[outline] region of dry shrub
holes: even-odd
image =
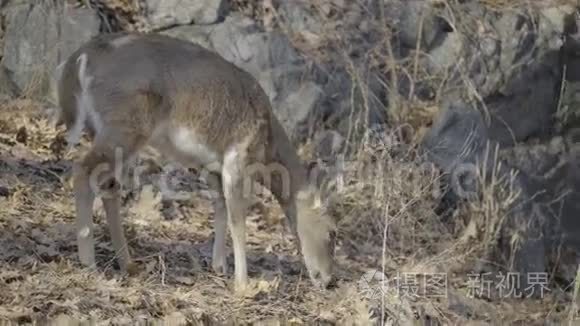
[[[500,238],[505,235],[508,218],[521,194],[521,189],[515,186],[517,175],[516,171],[504,172],[497,148],[492,152],[488,146],[481,163],[474,166],[474,173],[475,189],[479,190],[477,194],[461,202],[456,215],[463,225],[467,224],[458,240],[458,249],[464,254],[460,255],[465,258],[464,264],[475,259],[481,259],[499,262],[497,258]],[[489,165],[490,169],[482,168]],[[512,237],[512,241],[518,240]]]
[[[458,201],[458,205],[450,219],[444,219],[435,212],[442,199],[440,172],[427,162],[415,147],[400,141],[396,131],[390,130],[367,135],[361,143],[361,147],[349,160],[345,160],[342,173],[328,185],[333,191],[329,198],[332,215],[340,217],[338,226],[342,247],[352,263],[374,268],[388,277],[391,286],[410,273],[417,275],[418,282],[426,282],[427,275],[445,275],[447,281],[437,291],[450,293],[461,298],[477,314],[486,315],[485,308],[480,309],[464,291],[471,273],[490,268],[502,271],[509,268],[502,264],[500,238],[512,231],[508,226],[509,218],[521,195],[515,183],[518,174],[506,172],[498,158],[498,152],[488,150],[482,161],[473,165],[472,176],[476,192]],[[435,299],[419,295],[403,296],[392,287],[388,287],[382,294],[365,303],[370,309],[395,324],[404,324],[422,313],[443,320],[447,318],[464,318],[449,310],[448,299]],[[517,242],[517,233],[509,239]],[[492,167],[485,171],[482,166]]]
[[[514,208],[521,200],[521,188],[517,187],[517,174],[514,170],[508,171],[502,166],[497,149],[492,150],[488,147],[481,161],[467,167],[473,184],[470,192],[463,193],[454,183],[450,185],[459,196],[457,206],[449,220],[445,223],[431,221],[431,225],[441,226],[436,232],[446,231],[445,235],[434,233],[424,233],[422,246],[431,244],[439,250],[422,261],[417,261],[413,267],[443,270],[449,274],[466,275],[471,272],[490,267],[494,270],[510,270],[510,263],[503,260],[505,254],[501,245],[502,238],[508,237],[512,248],[516,246],[519,240],[519,229],[527,226],[517,226],[510,222]],[[440,217],[433,213],[429,218],[439,221]]]
[[[450,260],[466,265],[472,260],[489,258],[496,247],[510,210],[519,195],[512,185],[516,176],[499,174],[501,167],[493,153],[484,158],[493,162],[491,171],[474,170],[479,196],[460,202],[452,220],[445,222],[434,211],[441,201],[439,172],[417,151],[415,144],[419,142],[439,112],[439,101],[450,88],[448,71],[435,75],[425,67],[425,54],[420,43],[405,56],[400,56],[393,44],[397,39],[397,26],[385,21],[385,15],[366,1],[355,1],[342,6],[327,6],[331,1],[323,1],[318,4],[298,2],[320,22],[322,33],[315,38],[308,38],[304,30],[292,30],[285,17],[276,17],[279,28],[288,35],[298,49],[317,63],[341,66],[350,76],[352,88],[347,130],[343,130],[347,141],[343,175],[334,185],[336,191],[331,197],[333,214],[341,217],[339,227],[344,243],[355,251],[376,254],[373,250],[382,250],[384,260],[396,259],[403,263],[424,264],[420,259],[428,259],[429,265],[447,268]],[[381,96],[389,98],[385,102],[390,131],[371,131],[365,118],[372,109],[371,100]],[[376,94],[368,82],[369,71],[377,75],[385,94]],[[423,88],[432,90],[434,94],[420,100],[416,93]],[[360,16],[366,19],[345,19],[351,16]],[[407,134],[407,129],[415,131]]]
[[[193,205],[186,214],[180,213],[170,222],[139,224],[139,218],[132,218],[129,230],[139,227],[139,237],[146,245],[134,243],[134,247],[145,256],[154,258],[134,281],[117,282],[113,279],[103,279],[101,274],[88,280],[69,264],[74,260],[74,246],[70,245],[59,251],[65,257],[61,263],[41,264],[34,270],[21,263],[12,266],[16,273],[24,275],[34,274],[12,284],[38,294],[39,279],[48,288],[37,296],[8,297],[3,302],[12,302],[11,306],[40,308],[40,312],[55,316],[59,311],[43,302],[52,301],[67,307],[59,308],[66,313],[77,314],[89,303],[103,320],[138,315],[172,316],[190,309],[196,314],[255,320],[259,316],[285,315],[307,320],[341,321],[348,324],[362,324],[374,322],[377,314],[384,316],[388,324],[406,324],[416,321],[414,315],[435,317],[446,324],[455,324],[441,315],[452,315],[449,305],[401,298],[391,291],[381,297],[377,312],[369,313],[378,306],[361,297],[357,284],[345,281],[337,291],[317,293],[300,277],[284,273],[282,277],[258,281],[255,293],[242,301],[230,295],[225,281],[204,271],[191,274],[181,272],[191,268],[190,263],[164,262],[191,248],[177,242],[189,243],[205,241],[210,233],[208,219],[209,205]],[[439,173],[402,134],[401,129],[370,130],[364,125],[358,126],[353,137],[348,137],[357,150],[346,155],[341,176],[327,185],[334,190],[329,196],[331,213],[339,218],[339,237],[348,256],[349,275],[358,280],[362,268],[382,268],[390,274],[393,270],[421,272],[472,268],[471,261],[489,257],[494,250],[511,205],[517,197],[517,192],[510,187],[513,175],[500,176],[494,168],[491,173],[478,169],[475,179],[480,191],[477,197],[461,202],[451,221],[444,222],[434,211],[441,199]],[[35,205],[29,187],[21,183],[10,182],[12,197],[4,202],[0,222],[5,229],[14,228],[20,223],[38,218],[43,230],[51,230],[52,239],[73,243],[69,233],[63,235],[49,228],[56,221],[72,224],[73,209],[69,189],[43,193],[53,205]],[[32,135],[26,147],[35,153],[49,158],[52,154],[50,140],[55,136],[29,112],[25,113],[16,108],[6,125],[24,124]],[[428,123],[436,106],[399,95],[391,106],[400,123],[408,122],[415,130]],[[423,75],[412,60],[395,61],[387,48],[365,48],[379,67],[386,62],[392,61],[383,67],[386,77],[393,71],[410,76],[411,83],[419,83]],[[274,249],[292,257],[274,227],[266,227],[251,219],[249,236],[252,243],[268,244]],[[322,35],[321,45],[334,44],[338,48],[351,41],[343,38],[345,28],[328,25],[329,34]],[[145,192],[143,207],[136,207],[140,218],[153,211],[157,220],[159,209],[157,199],[149,192]],[[391,94],[398,87],[397,78],[384,81]],[[364,79],[352,77],[358,88],[367,90]],[[370,109],[364,99],[377,94],[363,91],[363,109]],[[69,287],[65,295],[54,299],[52,293],[57,293]],[[507,309],[498,306],[491,314],[499,315]],[[85,300],[87,291],[95,293],[97,288],[99,294]],[[345,57],[349,57],[351,48],[345,47]],[[10,287],[1,294],[15,293]],[[2,134],[16,135],[16,131],[10,130]],[[257,1],[236,1],[247,5]],[[258,7],[252,7],[252,11],[260,12]],[[353,72],[367,69],[358,67]],[[47,274],[55,277],[42,279]],[[474,304],[470,309],[479,311]]]
[[[330,199],[334,215],[341,216],[339,227],[344,243],[353,248],[373,248],[386,250],[389,259],[402,257],[418,259],[438,250],[439,243],[450,234],[434,212],[439,199],[439,175],[435,168],[420,156],[414,147],[401,142],[394,131],[378,131],[373,133],[368,133],[357,153],[343,163],[343,171],[333,184],[334,192]]]

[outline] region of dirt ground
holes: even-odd
[[[186,171],[177,176],[183,189],[192,192],[189,200],[167,201],[160,197],[155,186],[148,185],[127,193],[124,202],[125,228],[133,254],[140,268],[136,276],[123,276],[117,270],[103,213],[97,202],[95,214],[98,270],[93,272],[82,269],[76,256],[73,202],[69,178],[71,155],[65,155],[62,135],[52,128],[37,104],[25,99],[3,104],[0,126],[0,325],[3,320],[26,324],[87,320],[104,325],[133,324],[146,321],[165,321],[169,324],[242,324],[246,323],[281,324],[380,324],[380,316],[390,325],[442,324],[447,325],[478,321],[491,324],[512,323],[539,325],[549,320],[565,323],[576,318],[577,308],[571,303],[572,289],[551,288],[541,299],[515,298],[471,298],[467,272],[451,274],[444,268],[451,262],[444,253],[454,249],[441,240],[440,246],[417,243],[417,248],[382,250],[380,232],[354,232],[373,229],[371,221],[350,211],[337,212],[344,220],[357,221],[341,230],[336,254],[339,265],[337,286],[324,292],[312,287],[277,204],[268,197],[258,200],[252,205],[248,220],[249,275],[253,286],[244,296],[232,293],[233,255],[228,256],[230,276],[223,278],[211,272],[212,217],[211,194],[205,184]],[[440,296],[400,295],[391,288],[381,296],[375,279],[367,282],[363,278],[383,268],[388,278],[400,271],[428,274],[445,273],[447,282],[439,285]],[[159,172],[153,169],[147,176],[153,181]]]

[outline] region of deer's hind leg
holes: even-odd
[[[94,145],[81,161],[75,162],[73,170],[73,188],[75,199],[78,254],[82,264],[89,267],[95,267],[95,257],[94,228],[92,216],[94,201],[97,193],[101,196],[116,256],[120,267],[122,271],[127,271],[130,265],[131,260],[120,216],[120,200],[121,176],[115,172],[122,171],[123,166],[138,149],[138,143],[135,138],[130,135],[123,137],[113,137],[109,136],[95,138]]]

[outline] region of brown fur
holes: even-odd
[[[184,128],[195,136],[194,144],[202,144],[214,155],[224,170],[210,173],[210,182],[222,195],[216,205],[222,207],[216,213],[216,238],[220,239],[214,246],[214,269],[224,271],[223,242],[224,222],[226,214],[234,242],[236,265],[236,285],[244,287],[246,281],[245,260],[245,220],[240,187],[245,165],[257,163],[278,163],[285,167],[291,179],[289,196],[284,196],[281,177],[274,176],[270,189],[282,206],[300,243],[311,277],[326,286],[330,281],[333,263],[329,235],[332,229],[319,221],[327,219],[315,204],[317,190],[309,184],[306,171],[283,129],[271,110],[269,99],[257,81],[248,73],[223,59],[218,55],[195,44],[156,34],[131,34],[119,33],[98,36],[74,52],[66,62],[58,83],[58,96],[61,112],[60,121],[70,130],[74,128],[79,113],[78,100],[83,91],[79,75],[79,57],[87,56],[87,75],[93,80],[85,93],[92,96],[91,107],[102,123],[102,131],[88,119],[85,125],[93,142],[93,148],[75,168],[75,193],[79,234],[79,254],[84,264],[94,264],[90,207],[95,197],[88,186],[89,173],[102,164],[114,164],[114,149],[121,149],[125,157],[138,153],[143,146],[153,144],[162,149],[177,145],[171,139],[172,132]],[[122,269],[126,269],[130,263],[130,257],[119,220],[117,191],[114,186],[103,201],[109,222],[117,233],[112,237]],[[166,153],[175,159],[193,165],[203,166],[210,163],[208,155],[186,153],[174,150]],[[310,222],[317,230],[308,230]],[[104,178],[99,184],[108,184]]]

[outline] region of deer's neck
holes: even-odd
[[[307,171],[295,149],[292,145],[283,128],[277,120],[273,117],[271,132],[271,153],[269,163],[277,166],[284,171],[284,175],[280,177],[276,177],[272,178],[272,185],[270,189],[276,198],[283,203],[291,201],[295,198],[296,193],[302,189],[307,185],[308,178]]]

